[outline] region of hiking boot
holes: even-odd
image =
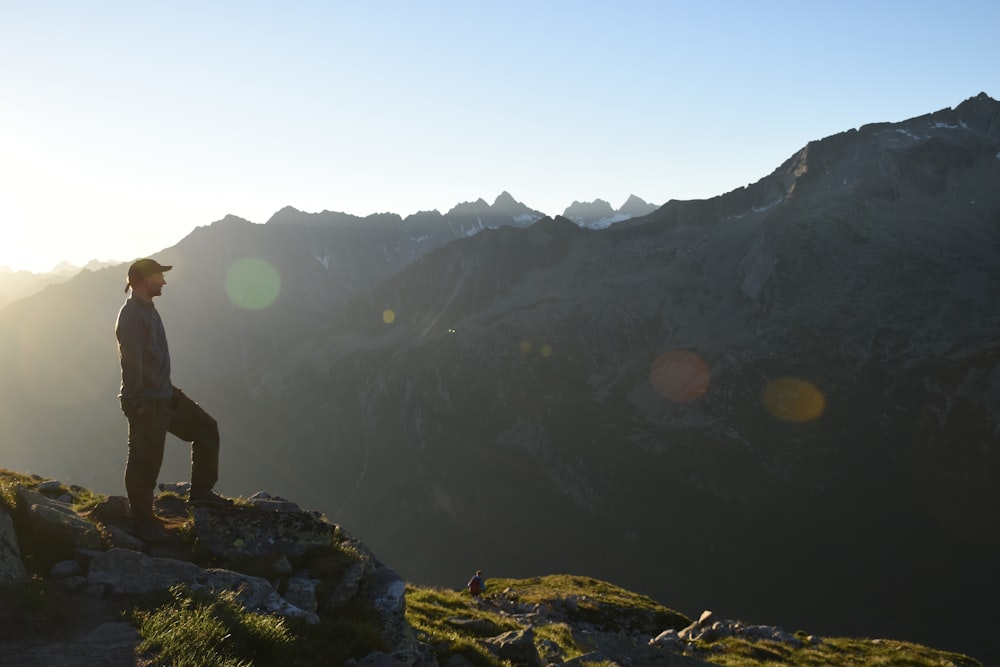
[[[234,504],[232,500],[220,495],[212,490],[191,490],[189,497],[188,504],[197,507],[230,507]]]
[[[144,542],[151,544],[162,544],[171,540],[171,535],[162,522],[158,518],[154,518],[133,523],[133,534]]]

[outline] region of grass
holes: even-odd
[[[0,468],[0,504],[11,513],[17,506],[15,486],[22,485],[29,488],[35,488],[42,480],[34,477]]]
[[[573,620],[586,622],[607,630],[642,630],[653,625],[661,630],[669,628],[681,629],[691,623],[691,618],[668,608],[648,597],[593,578],[569,575],[550,575],[521,580],[507,579],[489,579],[488,584],[490,594],[498,594],[508,588],[515,590],[519,602],[530,605],[535,604],[548,605],[570,599],[577,610],[571,613]]]
[[[522,580],[492,579],[488,581],[488,595],[494,598],[480,603],[473,602],[468,593],[410,585],[407,589],[407,619],[417,632],[420,639],[432,646],[440,665],[445,663],[456,653],[477,666],[501,667],[508,664],[487,651],[480,639],[523,627],[501,611],[502,604],[498,599],[515,601],[523,608],[559,609],[548,624],[538,617],[533,622],[534,639],[543,663],[573,661],[582,667],[609,667],[620,664],[626,656],[614,656],[614,662],[604,659],[580,660],[589,650],[574,640],[574,628],[602,628],[612,636],[634,631],[638,625],[649,624],[660,629],[685,627],[691,622],[687,617],[664,607],[652,599],[595,579],[566,575],[555,575]],[[810,644],[800,632],[801,648],[775,641],[754,641],[733,637],[710,642],[697,642],[697,649],[687,654],[706,662],[726,667],[827,667],[833,665],[865,667],[981,667],[980,663],[966,656],[899,641],[856,638],[824,638],[820,643]],[[632,655],[634,665],[643,659]]]
[[[359,658],[377,650],[385,650],[380,630],[382,621],[377,612],[365,601],[356,599],[334,612],[324,614],[317,625],[308,625],[303,621],[245,611],[232,591],[215,594],[196,591],[180,585],[171,588],[168,600],[156,595],[150,596],[132,611],[131,620],[138,628],[143,641],[138,648],[152,667],[242,667],[277,665],[293,667],[316,667],[344,663],[351,658]]]
[[[894,640],[876,640],[857,638],[824,638],[820,644],[795,648],[782,643],[767,641],[753,642],[732,638],[715,643],[713,652],[699,657],[724,667],[770,667],[779,665],[785,667],[826,667],[832,665],[847,665],[861,667],[982,667],[979,662],[967,656],[933,649],[920,645]]]
[[[497,630],[489,634],[497,634],[521,628],[517,623],[505,620],[484,605],[474,603],[468,594],[447,589],[407,585],[406,597],[406,618],[416,633],[418,639],[434,646],[437,653],[449,655],[460,655],[476,667],[503,665],[476,641],[482,636],[475,628],[487,627]],[[471,622],[459,626],[452,620],[460,618]]]
[[[443,665],[455,653],[477,666],[499,666],[508,664],[483,647],[481,639],[524,628],[504,610],[514,603],[521,608],[559,609],[559,614],[568,616],[567,621],[537,622],[533,627],[534,641],[540,655],[561,662],[582,656],[589,651],[574,640],[572,625],[579,623],[616,633],[629,631],[636,627],[683,627],[691,623],[687,617],[670,610],[649,598],[592,578],[563,575],[553,575],[524,580],[494,579],[488,580],[486,599],[477,602],[466,592],[431,587],[407,586],[407,619],[421,640],[433,646],[439,662]],[[578,663],[590,667],[613,664],[602,660]]]
[[[294,640],[283,619],[245,612],[232,592],[223,592],[217,596],[195,593],[184,586],[176,586],[171,589],[172,601],[149,611],[135,611],[134,618],[143,639],[138,651],[153,654],[151,665],[181,667],[249,667],[257,659],[262,664],[277,664],[282,651]]]

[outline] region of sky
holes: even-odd
[[[763,178],[808,142],[872,122],[898,121],[956,105],[982,92],[1000,99],[1000,4],[994,0],[786,2],[514,0],[500,2],[423,0],[191,2],[0,0],[0,266],[45,272],[64,260],[81,266],[92,259],[128,261],[172,246],[193,230],[231,214],[261,224],[286,205],[306,212],[339,211],[357,215],[447,210],[464,201],[493,200],[505,190],[531,208],[556,216],[575,201],[602,199],[619,208],[632,193],[651,203],[713,197]]]

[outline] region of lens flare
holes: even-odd
[[[810,421],[819,418],[825,410],[825,395],[810,382],[795,377],[781,377],[768,382],[763,391],[761,398],[764,408],[775,417],[784,421],[800,423]]]
[[[549,358],[552,356],[553,350],[551,346],[546,344],[541,347],[540,351],[540,355],[544,358]]]
[[[232,303],[238,307],[250,310],[259,310],[269,307],[277,298],[281,290],[281,279],[277,270],[268,262],[262,258],[249,257],[234,262],[228,271],[225,282],[225,288],[228,296]]]
[[[382,314],[382,319],[385,324],[393,324],[395,320],[396,316],[394,310],[390,309],[385,309]]]
[[[662,354],[654,361],[650,374],[650,380],[658,392],[669,400],[679,403],[691,402],[702,396],[708,389],[711,378],[711,373],[706,363],[694,352],[677,350]]]

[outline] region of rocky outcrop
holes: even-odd
[[[173,535],[167,543],[148,544],[131,534],[127,500],[121,497],[104,498],[85,511],[73,508],[85,497],[59,483],[24,483],[13,484],[12,506],[0,502],[0,583],[9,584],[25,579],[30,567],[66,593],[86,601],[128,599],[179,586],[216,596],[228,591],[246,611],[302,620],[308,624],[320,623],[320,616],[358,599],[371,607],[382,620],[383,644],[392,649],[389,656],[418,656],[418,646],[405,620],[405,584],[396,573],[379,561],[365,545],[317,513],[301,510],[292,502],[262,493],[231,508],[189,508],[172,489],[156,498],[155,509]],[[309,564],[317,558],[342,562],[341,572],[332,583],[310,573]],[[65,644],[92,640],[99,627]],[[133,627],[128,635],[134,647],[138,639]],[[333,595],[320,596],[324,587],[333,589]],[[418,664],[414,659],[396,664]]]
[[[763,641],[784,644],[794,648],[801,648],[804,644],[817,645],[823,640],[811,635],[802,637],[788,632],[777,626],[753,625],[738,621],[717,619],[714,613],[706,610],[697,620],[681,630],[671,629],[666,630],[650,640],[648,645],[674,652],[695,655],[713,652],[716,648],[712,643],[728,638],[736,637],[753,642]]]

